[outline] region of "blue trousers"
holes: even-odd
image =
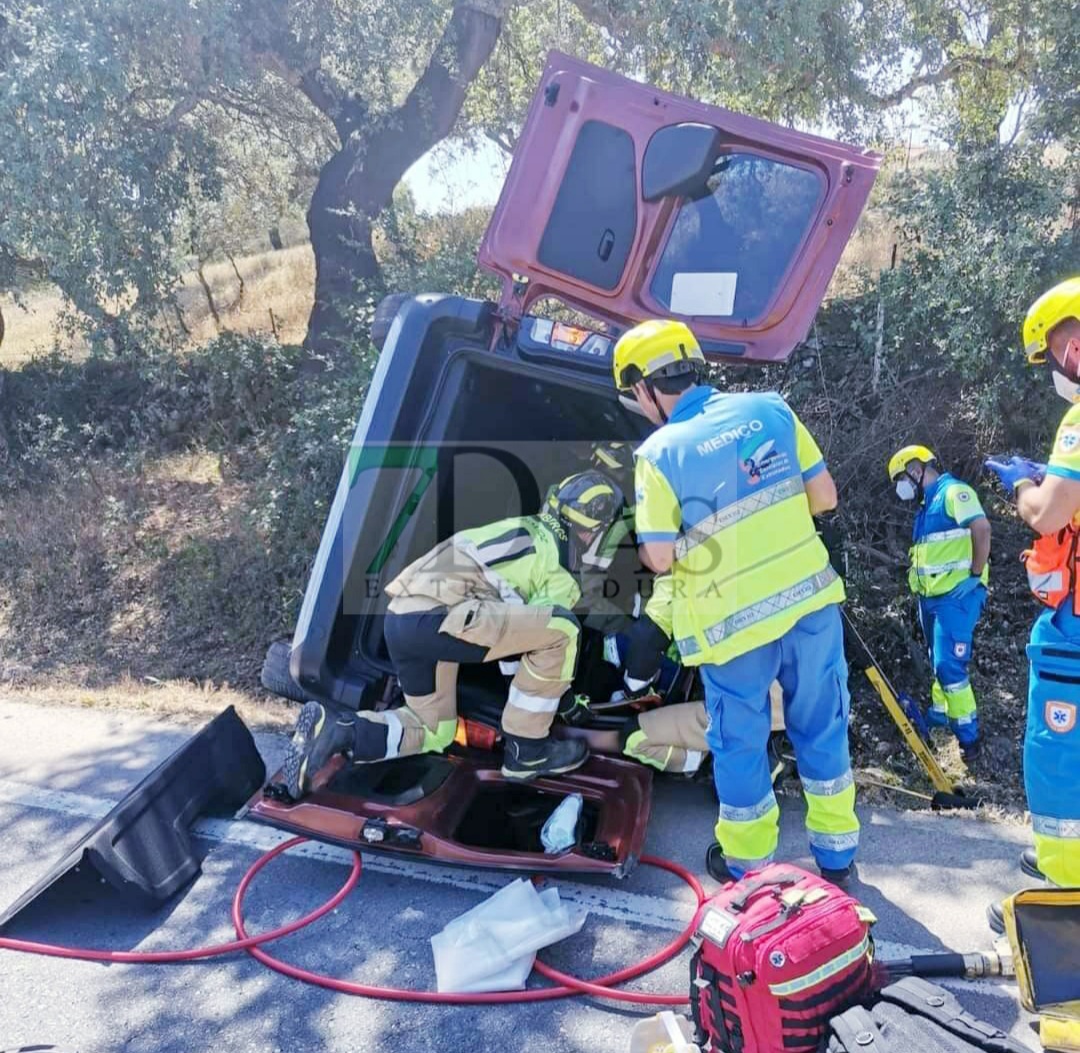
[[[1027,652],[1030,663],[1029,697],[1024,749],[1024,776],[1039,868],[1053,884],[1069,887],[1080,886],[1080,694],[1080,619],[1073,615],[1067,602],[1059,611],[1046,609],[1034,623]]]
[[[930,724],[950,727],[962,745],[970,745],[978,739],[979,729],[975,698],[970,682],[968,668],[972,655],[974,629],[985,604],[987,589],[973,580],[973,587],[960,589],[940,597],[919,598],[919,616],[934,672]]]
[[[854,859],[860,827],[854,811],[855,791],[848,746],[849,698],[840,607],[832,605],[802,617],[783,637],[721,664],[700,666],[710,720],[707,738],[712,754],[720,810],[716,834],[730,869],[736,876],[771,859],[777,846],[779,812],[773,792],[766,752],[771,723],[768,687],[777,678],[783,689],[787,733],[794,747],[807,806],[807,826],[811,850],[820,868],[841,869]]]

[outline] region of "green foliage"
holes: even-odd
[[[318,545],[376,360],[373,348],[359,363],[354,371],[333,373],[316,399],[297,405],[285,424],[267,432],[250,459],[243,454],[234,463],[235,470],[255,473],[260,482],[259,492],[250,509],[252,525],[271,553],[270,571],[278,587],[283,628],[290,629],[299,610],[308,571]]]
[[[862,142],[889,132],[891,111],[914,96],[927,106],[925,117],[947,142],[991,142],[1013,102],[1026,99],[1025,116],[1034,134],[1060,139],[1075,135],[1077,118],[1077,18],[1069,6],[1047,0],[981,0],[961,6],[945,0],[885,0],[871,4],[850,0],[781,0],[770,4],[706,0],[546,0],[516,7],[509,16],[500,43],[467,103],[463,133],[479,131],[509,145],[521,122],[548,49],[553,46],[661,87],[768,119],[820,127],[823,122]]]
[[[1041,146],[1021,149],[994,148],[949,160],[943,167],[895,180],[885,205],[900,230],[905,260],[897,270],[882,273],[881,286],[888,356],[900,379],[917,372],[931,382],[962,382],[976,388],[987,413],[996,412],[1009,419],[1009,409],[1021,405],[1045,379],[1027,368],[1020,350],[1019,325],[1028,306],[1043,290],[1075,269],[1077,241],[1075,229],[1064,223],[1076,191],[1076,168],[1062,160],[1049,164]]]
[[[376,356],[371,348],[355,358],[355,370],[323,373],[316,384],[297,370],[301,349],[226,334],[182,359],[159,350],[123,360],[92,358],[77,364],[54,355],[0,376],[0,600],[12,635],[10,650],[35,660],[55,650],[73,664],[101,671],[116,663],[160,677],[193,675],[254,681],[265,644],[292,626]],[[190,455],[194,463],[212,462],[220,474],[205,481],[176,478],[170,466]],[[102,646],[102,625],[125,625],[107,653]]]
[[[0,473],[0,492],[37,484],[105,453],[128,457],[141,457],[187,446],[228,449],[287,421],[298,400],[297,384],[292,383],[300,349],[227,332],[184,358],[152,346],[139,356],[122,359],[91,358],[77,363],[57,353],[29,362],[18,370],[2,373],[4,397],[0,402],[0,431],[5,437],[6,470]]]
[[[476,266],[476,253],[490,217],[489,209],[474,208],[458,214],[427,216],[417,213],[410,195],[399,192],[392,208],[385,213],[380,224],[378,246],[387,290],[421,292],[453,292],[461,295],[492,298],[497,294],[494,279],[481,273]]]
[[[170,98],[160,98],[154,87],[163,70],[173,68],[165,26],[175,31],[179,6],[166,0],[131,3],[97,0],[73,6],[56,0],[37,0],[11,11],[0,24],[0,201],[0,272],[0,288],[13,286],[17,263],[54,281],[98,328],[135,302],[152,308],[170,288],[174,221],[193,186],[210,195],[217,185],[214,147],[198,126],[170,116]]]
[[[128,351],[142,344],[135,326],[169,297],[180,260],[190,251],[205,259],[248,243],[283,217],[300,218],[329,159],[344,156],[351,174],[340,191],[358,218],[351,235],[361,241],[386,198],[363,182],[384,168],[397,172],[403,149],[393,135],[413,111],[401,108],[438,46],[454,0],[304,0],[92,0],[73,9],[61,0],[32,0],[0,17],[0,289],[16,288],[20,279],[47,276],[61,288],[97,335]],[[960,6],[948,0],[780,0],[767,4],[730,0],[545,0],[529,4],[474,0],[476,6],[504,20],[495,53],[474,83],[456,130],[466,144],[485,136],[511,148],[548,49],[556,46],[634,77],[770,119],[817,127],[824,124],[863,141],[888,134],[890,111],[913,97],[946,144],[981,151],[996,142],[1003,119],[1024,140],[1076,145],[1079,23],[1069,6],[1045,0],[980,0]],[[430,251],[432,238],[447,247],[460,229],[420,230],[417,216],[385,215],[381,259],[388,281],[367,273],[370,287],[400,285],[403,269],[445,286],[472,287],[453,253]]]

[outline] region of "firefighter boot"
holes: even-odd
[[[310,788],[313,779],[335,753],[344,753],[353,747],[355,724],[353,719],[333,714],[319,702],[309,701],[302,707],[283,767],[286,789],[294,800],[301,798]]]
[[[569,772],[581,766],[588,757],[587,745],[581,739],[555,740],[549,737],[534,739],[505,734],[505,748],[502,773],[505,778],[521,781],[529,781],[538,777]]]

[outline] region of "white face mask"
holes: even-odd
[[[1071,404],[1076,403],[1080,400],[1080,383],[1071,380],[1064,374],[1055,369],[1052,372],[1054,388],[1058,395]]]
[[[898,480],[895,485],[895,490],[898,498],[902,501],[911,501],[915,499],[917,492],[915,485],[909,478],[904,477]]]

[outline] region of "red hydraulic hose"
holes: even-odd
[[[595,980],[584,980],[558,971],[537,960],[534,966],[538,972],[559,986],[521,991],[477,993],[441,993],[358,984],[305,970],[276,958],[264,951],[260,945],[285,937],[307,926],[336,908],[356,886],[361,873],[361,856],[355,851],[352,869],[341,889],[323,905],[299,919],[265,933],[250,935],[246,932],[242,911],[244,897],[257,874],[274,858],[308,839],[296,836],[260,856],[244,875],[232,901],[232,920],[239,939],[210,947],[175,951],[145,952],[113,951],[68,947],[0,937],[0,949],[72,959],[114,963],[156,964],[185,962],[219,956],[244,950],[271,969],[288,976],[338,992],[377,999],[442,1004],[500,1004],[547,1001],[584,993],[619,1001],[651,1005],[685,1005],[689,999],[682,995],[661,995],[613,990],[613,986],[649,973],[679,954],[694,934],[701,905],[706,901],[704,891],[694,875],[678,864],[658,857],[642,856],[641,863],[669,871],[684,880],[695,894],[698,910],[684,930],[658,952],[643,961]]]
[[[68,947],[0,937],[0,948],[62,958],[113,963],[157,964],[184,962],[214,957],[249,949],[263,943],[290,935],[314,922],[336,908],[356,886],[361,872],[361,856],[355,852],[353,865],[346,882],[332,898],[305,916],[278,928],[253,936],[243,934],[244,938],[213,946],[187,950],[148,952],[114,951]],[[295,837],[277,846],[263,855],[247,873],[241,885],[244,889],[255,871],[289,849],[309,839],[302,837]]]
[[[587,981],[557,970],[536,958],[533,968],[544,977],[577,993],[642,1004],[657,1005],[687,1005],[689,1000],[687,996],[669,995],[659,996],[609,990],[610,986],[655,970],[677,955],[692,938],[696,930],[700,909],[706,898],[704,890],[695,876],[684,867],[661,857],[643,856],[641,862],[670,872],[682,878],[691,888],[697,899],[697,908],[690,922],[677,939],[640,964],[593,981]]]
[[[612,990],[611,986],[642,976],[670,960],[690,941],[696,929],[698,911],[705,899],[704,890],[692,873],[672,861],[650,856],[642,856],[641,863],[667,870],[682,878],[696,894],[698,909],[688,925],[677,937],[655,954],[639,963],[588,982],[559,972],[537,960],[535,967],[541,974],[557,981],[561,986],[521,991],[470,993],[420,991],[362,984],[317,973],[284,962],[257,946],[250,947],[247,952],[268,967],[289,977],[342,993],[384,1000],[458,1005],[526,1003],[554,1000],[582,993],[589,993],[613,1000],[652,1005],[686,1005],[690,999],[684,995],[660,995]],[[242,908],[244,896],[250,881],[270,858],[263,857],[249,870],[234,896],[232,911],[233,922],[238,936],[246,937]]]

